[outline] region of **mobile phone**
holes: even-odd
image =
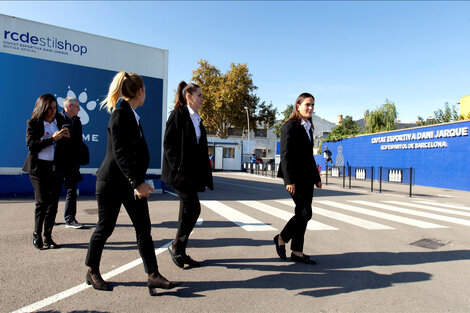
[[[62,124],[62,129],[66,128],[70,129],[70,124],[64,124],[63,126]]]

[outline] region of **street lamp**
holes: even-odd
[[[250,127],[249,126],[249,116],[248,107],[246,106],[243,108],[246,110],[247,114],[248,130],[247,135],[247,140],[249,140]]]

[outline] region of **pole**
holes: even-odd
[[[343,188],[345,188],[345,165],[343,165],[343,169],[342,167],[343,173],[342,172],[343,175]]]
[[[379,180],[380,178],[379,183],[379,193],[381,193],[382,189],[382,166],[379,167],[379,173],[380,177]]]
[[[249,116],[248,107],[246,106],[244,107],[247,113],[247,121],[248,125],[247,130],[248,131],[247,134],[247,140],[249,140],[250,129],[249,120]]]
[[[349,164],[348,168],[349,174],[349,189],[351,189],[351,178],[352,174],[351,171],[351,167]]]
[[[371,192],[373,192],[373,188],[374,176],[374,168],[372,165],[371,170]]]
[[[325,184],[328,185],[328,164],[325,165],[326,169],[325,168],[326,172],[325,170],[326,173],[325,180]]]
[[[413,175],[412,167],[410,167],[410,190],[409,194],[411,198],[412,196],[412,173]]]

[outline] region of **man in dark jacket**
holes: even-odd
[[[70,134],[70,139],[58,143],[56,149],[56,154],[61,155],[62,162],[58,164],[59,170],[64,174],[64,183],[66,191],[65,210],[64,217],[67,228],[73,228],[78,229],[84,226],[76,221],[76,216],[77,200],[77,183],[83,179],[80,173],[80,167],[82,151],[84,145],[82,135],[82,125],[78,113],[80,110],[79,102],[76,98],[68,97],[64,101],[63,105],[64,109],[60,114],[64,117],[64,127],[69,128]]]

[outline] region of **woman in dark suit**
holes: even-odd
[[[316,262],[303,252],[305,230],[308,222],[312,216],[312,201],[314,185],[318,188],[322,188],[322,184],[313,155],[313,127],[311,118],[314,108],[315,99],[310,93],[302,93],[297,99],[292,114],[284,124],[281,129],[281,159],[279,168],[278,177],[283,178],[287,189],[295,203],[295,214],[288,222],[280,234],[274,236],[274,242],[277,252],[281,259],[286,259],[286,253],[285,244],[292,240],[291,247],[291,260],[295,262],[300,262],[308,264],[315,264]]]
[[[148,278],[148,287],[151,296],[156,295],[155,288],[172,289],[181,283],[169,281],[159,273],[153,241],[151,235],[151,226],[147,198],[154,189],[148,184],[144,180],[149,163],[149,152],[144,136],[139,117],[135,111],[139,107],[143,105],[146,96],[144,82],[140,76],[133,73],[119,72],[114,78],[110,86],[107,97],[100,105],[106,107],[111,116],[108,125],[107,153],[97,173],[96,193],[99,219],[96,229],[91,237],[86,260],[86,264],[89,268],[86,275],[86,282],[99,290],[110,290],[110,286],[104,281],[100,274],[99,267],[102,253],[105,243],[114,230],[120,209],[122,203],[123,204],[135,228],[138,246]],[[116,106],[121,96],[123,100]]]
[[[55,157],[55,147],[57,142],[63,138],[69,138],[70,134],[67,128],[62,129],[63,121],[57,113],[57,103],[55,97],[50,94],[44,94],[38,98],[35,104],[31,118],[27,121],[26,142],[29,151],[22,170],[30,174],[30,179],[34,189],[36,203],[35,210],[35,223],[33,235],[33,246],[38,249],[47,248],[55,249],[59,247],[52,239],[52,230],[55,223],[62,180],[63,179],[60,172],[56,170],[57,160]],[[41,236],[44,226],[44,242]]]
[[[187,84],[183,81],[178,86],[175,101],[175,106],[168,119],[164,139],[164,152],[162,170],[162,180],[168,184],[173,186],[180,199],[180,206],[176,238],[168,248],[169,252],[174,263],[181,268],[186,264],[192,267],[199,267],[200,263],[185,253],[189,236],[193,229],[201,212],[201,208],[197,192],[204,192],[206,187],[213,190],[212,171],[208,154],[207,135],[198,111],[202,106],[203,100],[201,87],[193,83]]]

